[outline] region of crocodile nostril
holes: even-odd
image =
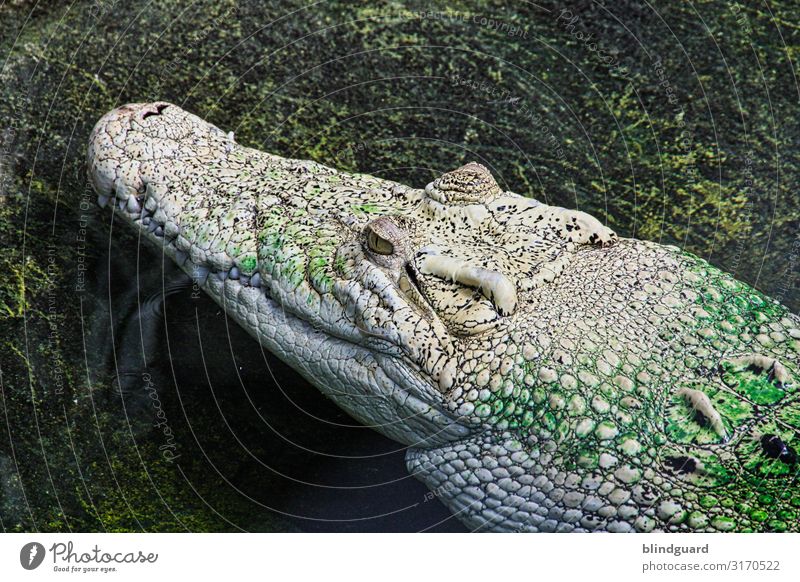
[[[778,459],[785,464],[793,464],[797,462],[797,454],[795,450],[784,442],[779,436],[772,434],[766,434],[761,437],[760,442],[764,455],[770,458]]]
[[[143,120],[151,116],[157,116],[161,114],[169,105],[165,103],[159,103],[154,105],[154,109],[149,109],[142,114],[142,118]]]

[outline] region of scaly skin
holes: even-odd
[[[226,133],[171,104],[128,104],[102,117],[91,135],[88,158],[89,173],[102,205],[113,195],[115,212],[160,246],[242,326],[358,420],[409,446],[407,465],[470,528],[503,531],[800,531],[797,438],[800,421],[800,396],[796,387],[800,321],[782,306],[699,259],[676,248],[618,237],[592,217],[501,191],[485,167],[471,163],[418,190],[369,176],[345,174],[312,162],[285,159],[240,146]]]

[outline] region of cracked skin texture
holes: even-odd
[[[232,136],[172,104],[150,103],[125,105],[102,117],[90,135],[88,172],[103,206],[113,197],[112,209],[170,256],[245,329],[361,422],[409,446],[406,464],[469,528],[500,531],[798,531],[800,503],[796,446],[800,420],[797,380],[800,320],[778,303],[692,255],[673,247],[617,236],[588,214],[545,205],[501,190],[483,165],[467,164],[420,190],[370,176],[343,173],[313,162],[286,159],[240,146]]]

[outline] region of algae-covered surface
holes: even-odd
[[[94,0],[87,2],[6,2],[0,6],[0,528],[7,531],[284,531],[461,530],[436,499],[405,473],[402,448],[353,422],[226,319],[211,301],[194,293],[183,276],[99,209],[85,181],[84,154],[89,130],[102,113],[127,101],[172,101],[236,134],[238,143],[422,186],[439,174],[474,159],[489,166],[503,187],[547,202],[592,212],[621,234],[679,245],[798,310],[800,131],[798,124],[800,27],[796,2],[474,2],[208,2]]]

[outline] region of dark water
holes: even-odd
[[[86,318],[92,327],[86,349],[96,359],[92,364],[98,374],[110,373],[115,396],[121,394],[120,430],[127,430],[136,438],[156,439],[176,469],[183,473],[182,462],[189,457],[194,461],[186,477],[188,487],[208,486],[208,481],[225,490],[222,495],[251,506],[250,520],[225,517],[232,529],[261,530],[260,518],[274,512],[300,531],[427,531],[450,532],[465,530],[427,489],[407,473],[404,460],[405,448],[352,420],[291,369],[267,351],[225,315],[218,305],[192,285],[192,281],[153,245],[128,236],[97,259],[97,309]],[[108,235],[104,226],[99,226],[98,239]],[[101,213],[98,222],[109,219]],[[201,472],[195,465],[200,458]]]

